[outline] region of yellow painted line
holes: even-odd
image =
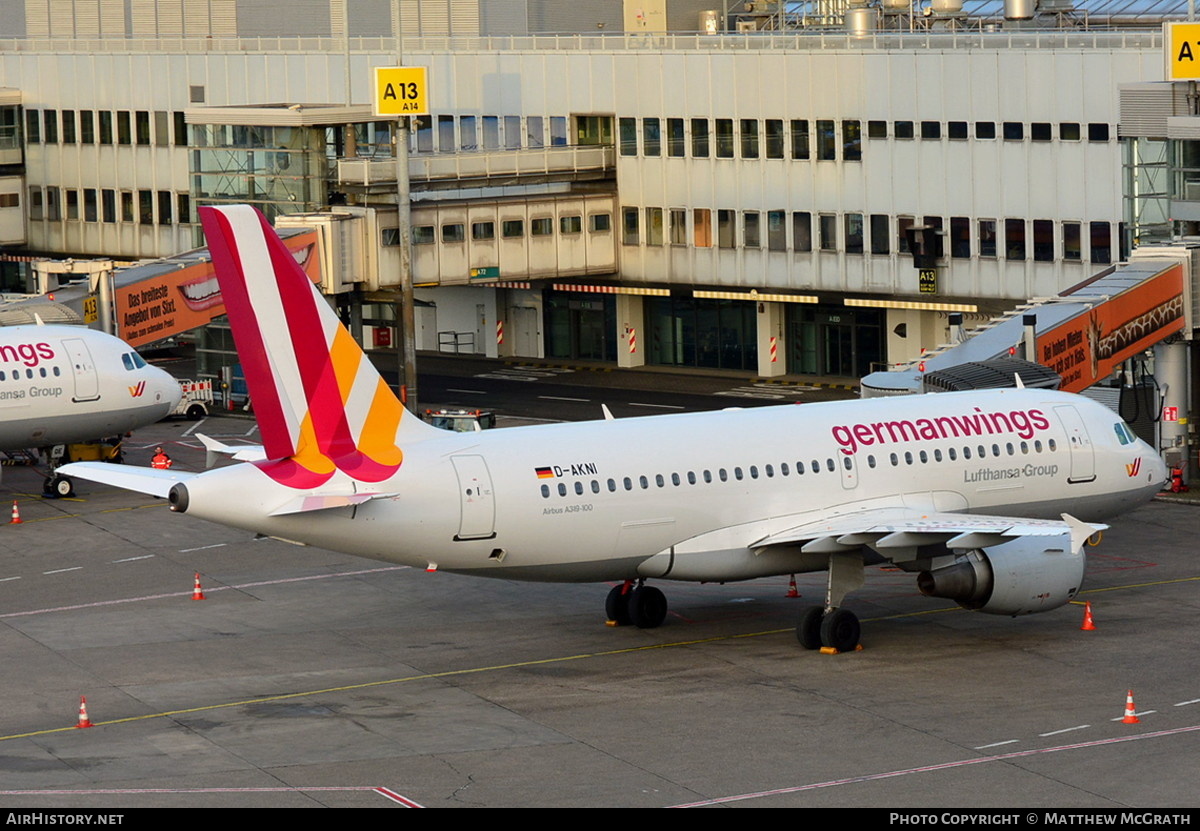
[[[423,681],[467,676],[477,674],[630,654],[790,633],[794,632],[794,628],[789,627],[756,632],[714,636],[697,639],[639,646],[493,665],[446,671],[311,690],[146,714],[92,723],[96,727],[173,717],[241,706],[288,700]],[[958,606],[861,619],[863,623],[966,611]],[[1080,594],[1200,581],[1200,576],[1089,590]],[[63,733],[78,729],[75,725],[0,736],[0,742],[10,740]]]

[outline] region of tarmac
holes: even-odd
[[[233,531],[168,511],[163,501],[82,483],[73,500],[42,499],[38,471],[4,468],[0,499],[16,501],[22,521],[0,530],[0,801],[6,809],[172,807],[803,807],[1135,809],[1197,807],[1194,772],[1200,761],[1200,662],[1194,643],[1200,609],[1194,497],[1165,497],[1116,520],[1093,550],[1081,601],[1091,601],[1096,631],[1081,631],[1082,606],[1016,619],[975,614],[919,595],[910,575],[874,568],[848,602],[863,621],[863,651],[831,657],[801,650],[792,631],[798,609],[823,593],[821,574],[798,579],[800,599],[789,597],[786,577],[727,585],[663,584],[671,609],[666,625],[652,631],[604,626],[604,585],[521,584],[423,572]],[[162,442],[182,470],[204,465],[197,430],[231,443],[257,441],[251,420],[217,415],[200,424],[176,421],[145,428],[127,446],[129,464],[147,464],[154,445]],[[1135,696],[1138,724],[1121,723],[1128,690]],[[91,728],[77,729],[80,696],[86,696]],[[191,599],[197,573],[206,599]]]

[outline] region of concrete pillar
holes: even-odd
[[[784,333],[785,321],[785,307],[783,303],[759,301],[757,305],[757,334],[758,376],[763,377],[775,377],[787,374],[787,359]]]
[[[645,358],[648,341],[645,325],[644,299],[641,295],[616,295],[617,347],[617,357],[618,367],[625,368],[644,366],[646,362]]]
[[[1155,359],[1155,377],[1162,394],[1162,405],[1165,413],[1168,408],[1175,408],[1177,421],[1167,421],[1164,416],[1159,424],[1159,448],[1168,464],[1178,465],[1183,463],[1187,450],[1189,407],[1188,380],[1188,345],[1184,340],[1171,343],[1160,343],[1153,347]]]

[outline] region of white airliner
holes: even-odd
[[[161,419],[173,409],[181,397],[180,385],[167,373],[146,363],[127,343],[111,335],[82,327],[55,325],[28,325],[0,328],[0,450],[14,450],[49,447],[118,435]],[[60,496],[70,495],[73,486],[69,479],[56,473],[46,480],[47,491]]]
[[[1167,479],[1162,460],[1107,409],[1075,395],[1019,388],[453,433],[433,429],[406,411],[261,216],[250,207],[200,210],[265,443],[247,462],[194,474],[79,463],[65,468],[72,475],[169,498],[172,509],[236,527],[379,560],[482,576],[543,581],[616,581],[605,606],[610,620],[649,628],[663,623],[667,609],[664,594],[645,580],[726,581],[828,570],[825,603],[803,611],[796,632],[804,647],[846,651],[859,644],[859,621],[842,600],[862,583],[864,567],[888,562],[915,574],[921,591],[981,611],[1012,616],[1052,609],[1073,599],[1083,582],[1085,539],[1104,527],[1093,522],[1146,502]]]

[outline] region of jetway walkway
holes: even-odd
[[[952,326],[952,341],[895,370],[872,373],[861,380],[862,397],[914,394],[928,391],[924,379],[931,373],[972,362],[982,362],[1010,356],[1028,360],[1054,370],[1062,379],[1060,389],[1079,393],[1111,375],[1124,361],[1175,335],[1191,340],[1195,318],[1196,272],[1193,262],[1195,250],[1182,247],[1141,248],[1130,262],[1113,267],[1055,297],[1034,299],[966,333]]]

